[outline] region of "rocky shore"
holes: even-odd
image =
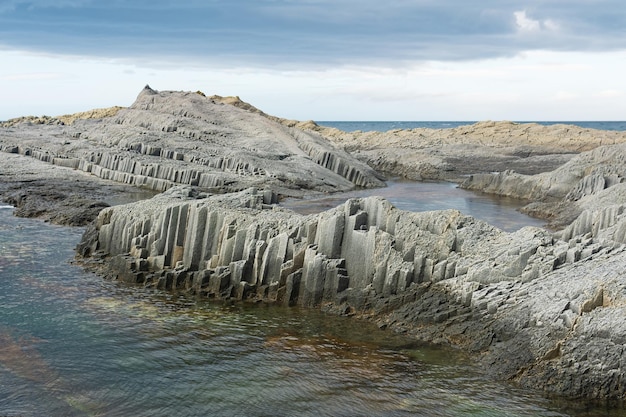
[[[322,309],[337,314],[362,316],[421,341],[451,345],[472,353],[496,378],[566,396],[597,399],[626,399],[626,209],[626,134],[562,126],[485,122],[453,129],[349,133],[269,116],[237,98],[207,97],[202,93],[159,92],[146,87],[132,106],[102,116],[96,113],[60,122],[40,123],[25,119],[5,123],[0,130],[0,192],[3,200],[19,207],[19,215],[40,216],[61,224],[90,224],[77,249],[85,264],[114,279],[217,299],[260,301]],[[528,200],[525,211],[549,220],[555,229],[527,228],[510,234],[454,210],[418,213],[404,212],[378,197],[355,199],[318,215],[303,216],[275,205],[280,198],[384,185],[382,172],[414,179],[446,179],[475,190]],[[130,204],[107,207],[140,186],[159,195]]]

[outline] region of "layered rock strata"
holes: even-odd
[[[458,180],[461,176],[483,172],[513,170],[520,173],[530,175],[554,170],[577,154],[591,150],[599,146],[611,145],[626,142],[626,133],[617,131],[603,131],[562,124],[547,126],[531,123],[498,122],[486,121],[455,128],[441,129],[398,129],[385,132],[346,132],[309,123],[298,125],[305,129],[314,130],[379,171],[417,180]]]
[[[380,323],[426,341],[452,344],[479,353],[496,376],[567,395],[601,398],[624,398],[626,359],[622,346],[626,336],[626,322],[610,319],[626,314],[626,275],[617,266],[626,262],[626,213],[622,205],[585,215],[557,236],[538,228],[526,228],[510,234],[454,210],[418,213],[402,212],[380,198],[353,199],[338,207],[318,215],[306,217],[272,206],[273,192],[252,189],[239,193],[200,199],[188,199],[189,190],[176,188],[145,202],[102,210],[94,229],[87,233],[78,250],[84,255],[108,258],[109,274],[119,279],[165,289],[182,290],[220,299],[255,300],[319,308],[342,313],[371,316]]]
[[[252,186],[270,186],[284,190],[316,190],[325,192],[347,190],[357,187],[384,187],[379,175],[369,167],[315,133],[287,127],[254,112],[216,102],[198,93],[158,92],[147,87],[139,94],[135,103],[127,109],[118,109],[109,117],[98,119],[76,117],[70,126],[61,122],[49,124],[27,121],[8,125],[0,133],[0,150],[33,158],[43,162],[87,172],[100,178],[158,191],[163,191],[177,184],[196,186],[206,190],[237,191]]]
[[[510,170],[494,173],[482,173],[471,175],[461,184],[463,188],[520,199],[533,202],[525,208],[526,212],[548,218],[552,215],[558,219],[558,226],[566,225],[585,209],[602,207],[626,201],[624,188],[626,181],[626,143],[599,147],[576,156],[566,163],[553,171],[534,175],[526,175]]]

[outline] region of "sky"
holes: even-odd
[[[0,120],[27,115],[58,115],[115,105],[130,106],[145,84],[157,90],[202,91],[206,94],[235,95],[272,115],[297,120],[354,120],[469,121],[488,120],[541,121],[626,120],[626,8],[621,0],[264,0],[0,0]]]

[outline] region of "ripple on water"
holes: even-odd
[[[98,278],[69,263],[81,230],[56,227],[38,221],[12,218],[9,211],[0,210],[0,259],[6,259],[0,279],[0,414],[63,416],[167,416],[171,415],[270,416],[432,416],[500,416],[558,416],[561,409],[535,393],[488,381],[470,361],[452,351],[415,346],[412,341],[357,320],[323,315],[318,311],[242,305],[227,306],[180,295],[120,285]]]

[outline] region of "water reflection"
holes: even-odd
[[[546,222],[524,215],[516,210],[525,205],[518,200],[476,193],[458,188],[456,184],[447,182],[420,182],[400,180],[388,181],[388,186],[384,188],[361,190],[335,194],[319,198],[305,199],[288,199],[280,204],[302,214],[313,214],[336,207],[350,198],[372,196],[374,195],[384,197],[399,209],[413,212],[453,209],[459,210],[463,213],[485,221],[506,231],[515,231],[526,226],[534,226],[541,227]]]

